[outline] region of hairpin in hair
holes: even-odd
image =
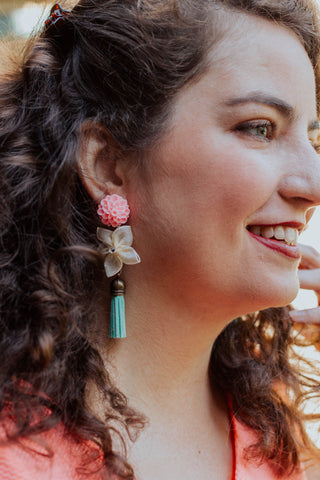
[[[59,4],[55,4],[51,9],[49,18],[45,21],[45,27],[48,28],[59,23],[59,22],[65,18],[65,16],[69,14],[70,12],[66,10],[62,9],[63,8]]]

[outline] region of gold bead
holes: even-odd
[[[113,280],[112,281],[110,287],[112,297],[113,296],[117,296],[124,295],[125,293],[125,282],[121,279],[118,277]]]

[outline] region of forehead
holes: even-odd
[[[308,106],[315,109],[315,77],[311,62],[304,48],[296,34],[287,28],[265,19],[252,15],[232,12],[227,19],[223,37],[219,45],[211,48],[208,55],[209,71],[213,82],[214,77],[222,90],[225,88],[257,90],[264,88],[272,89],[274,93],[284,97],[290,103],[294,104],[300,101],[301,105],[308,99]]]
[[[315,77],[311,62],[298,37],[290,30],[273,22],[253,15],[232,12],[226,15],[223,24],[223,34],[219,43],[210,48],[207,58],[207,68],[195,84],[190,84],[181,91],[176,100],[184,102],[194,95],[200,107],[202,97],[206,103],[209,97],[213,106],[231,96],[242,97],[258,91],[271,96],[280,98],[296,110],[298,116],[305,115],[314,119],[316,112]]]

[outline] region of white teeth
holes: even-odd
[[[274,231],[273,227],[263,227],[261,230],[261,236],[265,237],[266,238],[272,238],[274,235]]]
[[[297,245],[298,239],[298,230],[294,228],[290,227],[282,226],[274,226],[276,227],[268,226],[264,227],[256,226],[250,226],[249,229],[252,233],[256,234],[268,239],[274,238],[280,241],[284,241],[287,245]]]
[[[276,226],[274,229],[274,237],[278,240],[283,240],[285,239],[285,235],[284,228],[281,226]]]
[[[262,234],[261,233],[261,227],[257,226],[252,226],[254,227],[250,228],[250,231],[255,234],[258,235]]]
[[[296,244],[298,240],[298,233],[296,229],[288,227],[288,228],[285,229],[285,240],[287,242],[285,243],[297,245]]]

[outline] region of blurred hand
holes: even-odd
[[[312,247],[304,245],[299,245],[302,253],[302,259],[299,268],[299,273],[300,287],[304,289],[313,290],[318,298],[318,306],[320,303],[320,253]],[[299,331],[309,341],[315,344],[316,348],[320,351],[320,306],[319,307],[303,310],[292,310],[290,314],[293,321],[295,329]]]

